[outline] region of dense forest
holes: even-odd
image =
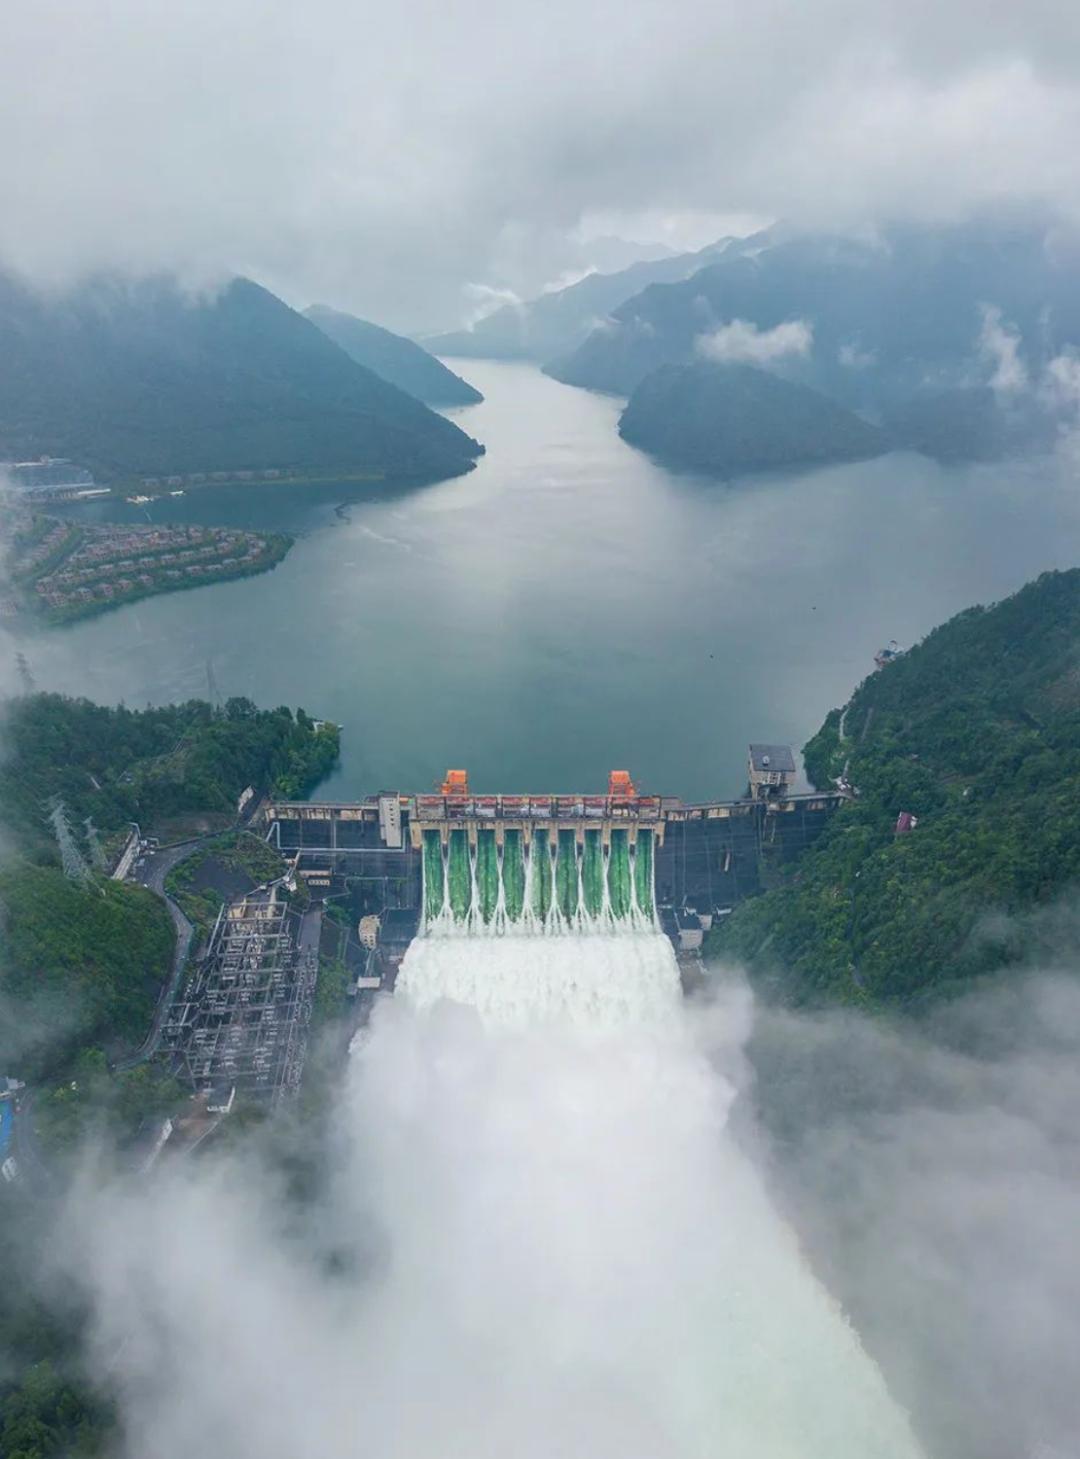
[[[822,839],[802,857],[790,883],[740,908],[709,936],[710,955],[743,961],[760,990],[794,1005],[822,1001],[907,1007],[968,987],[973,979],[1028,961],[1051,963],[1064,947],[1069,912],[1063,896],[1080,876],[1080,570],[1046,574],[999,604],[964,611],[862,684],[844,711],[835,710],[804,750],[810,779],[823,788],[846,772],[858,796],[839,811]],[[901,813],[916,817],[914,827],[897,830]]]
[[[619,422],[620,435],[628,442],[650,452],[664,463],[720,476],[764,470],[865,459],[889,449],[883,433],[819,392],[750,366],[700,362],[683,367],[665,366],[648,376],[635,390]]]
[[[166,907],[153,893],[139,887],[104,881],[92,891],[70,881],[56,868],[13,861],[0,868],[3,939],[0,951],[0,1071],[12,1070],[28,1080],[57,1074],[77,1051],[89,1046],[105,1046],[111,1055],[138,1045],[148,1030],[156,998],[172,957],[175,935]]]
[[[48,799],[62,795],[71,818],[79,825],[88,816],[105,836],[135,821],[148,833],[164,818],[190,811],[234,813],[239,796],[248,786],[296,797],[326,775],[338,757],[339,727],[311,719],[301,710],[260,710],[249,700],[233,697],[221,710],[199,700],[136,711],[53,694],[39,694],[10,701],[0,725],[6,753],[0,761],[0,820],[28,854],[51,853],[54,847],[46,817]]]
[[[483,449],[456,426],[351,359],[315,326],[252,281],[237,279],[215,295],[194,300],[165,279],[133,284],[99,279],[67,297],[46,301],[0,273],[0,460],[32,460],[44,455],[71,458],[107,482],[162,475],[272,469],[306,476],[438,479],[466,472]]]

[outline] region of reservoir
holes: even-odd
[[[528,365],[470,361],[456,365],[487,397],[454,417],[488,448],[475,472],[437,485],[372,495],[372,485],[303,487],[286,484],[204,490],[143,505],[84,506],[86,516],[288,529],[300,539],[285,562],[268,575],[163,596],[63,629],[43,631],[24,645],[39,686],[131,706],[207,695],[208,663],[223,697],[245,694],[263,706],[295,705],[344,725],[341,766],[317,794],[348,800],[381,788],[426,790],[451,766],[464,766],[476,790],[603,790],[610,768],[627,768],[646,791],[699,799],[740,793],[748,741],[801,744],[872,668],[874,651],[893,638],[906,646],[963,607],[1000,598],[1045,569],[1075,565],[1080,517],[1076,472],[1061,464],[943,467],[916,455],[894,455],[863,464],[722,483],[671,473],[619,440],[619,402],[558,384]]]

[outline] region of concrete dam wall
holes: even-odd
[[[606,795],[472,795],[463,772],[452,772],[439,794],[386,793],[353,803],[267,802],[260,817],[267,839],[294,859],[315,895],[360,894],[365,910],[380,917],[384,936],[407,944],[421,929],[478,934],[611,931],[659,925],[679,947],[694,947],[712,919],[775,884],[798,855],[819,836],[844,798],[838,794],[789,794],[783,781],[742,799],[690,805],[673,798],[640,795],[624,773],[614,772]]]

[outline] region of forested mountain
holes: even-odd
[[[752,367],[700,361],[685,367],[667,366],[652,373],[637,387],[619,421],[620,435],[628,442],[648,451],[664,463],[723,476],[768,469],[864,459],[890,449],[882,432],[819,392]]]
[[[379,477],[433,479],[464,473],[482,449],[458,428],[350,358],[316,327],[257,284],[238,278],[213,297],[190,298],[167,280],[133,284],[101,279],[60,300],[34,295],[10,277],[0,276],[0,459],[32,459],[44,455],[70,457],[107,481],[173,473],[276,469],[307,475],[373,475]]]
[[[753,240],[725,239],[700,251],[639,262],[613,273],[592,273],[569,286],[519,304],[506,304],[469,329],[426,338],[425,347],[441,355],[484,358],[525,359],[541,362],[576,348],[618,306],[652,283],[681,281],[724,253],[752,246]]]
[[[962,989],[974,978],[1027,962],[1050,965],[1064,954],[1074,963],[1077,939],[1071,897],[1080,879],[1080,570],[1046,574],[996,606],[965,610],[861,685],[844,711],[834,710],[804,751],[807,773],[822,788],[841,775],[845,763],[859,797],[839,810],[821,840],[804,853],[789,884],[737,909],[710,937],[711,954],[745,962],[758,989],[792,1004],[830,1002],[907,1005]],[[917,819],[913,828],[897,830],[904,812]]]
[[[924,430],[908,417],[908,430],[943,457],[969,456],[983,446],[967,410],[949,431],[953,403],[977,404],[978,396],[957,397],[954,392],[992,388],[1004,419],[990,422],[1008,447],[1016,420],[1023,440],[1033,427],[1023,417],[1044,415],[1058,384],[1051,367],[1080,342],[1080,244],[1073,233],[1041,223],[985,220],[950,228],[891,227],[868,239],[770,232],[754,247],[730,250],[682,282],[653,285],[617,307],[578,348],[546,367],[557,380],[597,390],[629,396],[647,375],[664,364],[688,364],[705,354],[762,365],[882,421],[912,412],[928,424]],[[801,348],[785,350],[772,331],[798,326]],[[735,340],[723,336],[736,320],[746,325]]]
[[[355,361],[427,405],[434,407],[462,406],[478,403],[483,399],[482,394],[415,342],[354,316],[318,304],[304,311],[304,315]]]
[[[147,832],[162,818],[194,810],[233,813],[244,788],[273,789],[286,796],[299,795],[329,772],[337,758],[340,735],[336,726],[312,721],[302,710],[261,710],[245,698],[230,699],[221,711],[198,700],[135,711],[42,692],[10,701],[0,727],[6,752],[0,763],[0,832],[26,854],[54,856],[55,850],[44,809],[51,798],[60,794],[77,825],[89,816],[105,836],[137,820]]]

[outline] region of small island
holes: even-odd
[[[619,423],[620,436],[630,444],[646,450],[664,464],[723,477],[777,469],[841,463],[870,458],[891,449],[886,435],[851,411],[816,390],[751,366],[700,362],[687,366],[664,366],[646,377],[633,393]]]
[[[2,535],[9,552],[9,580],[0,603],[0,617],[9,620],[27,617],[53,624],[66,623],[158,594],[257,574],[273,568],[288,554],[294,539],[284,534],[198,526],[134,526],[115,524],[79,525],[14,507],[4,520]]]

